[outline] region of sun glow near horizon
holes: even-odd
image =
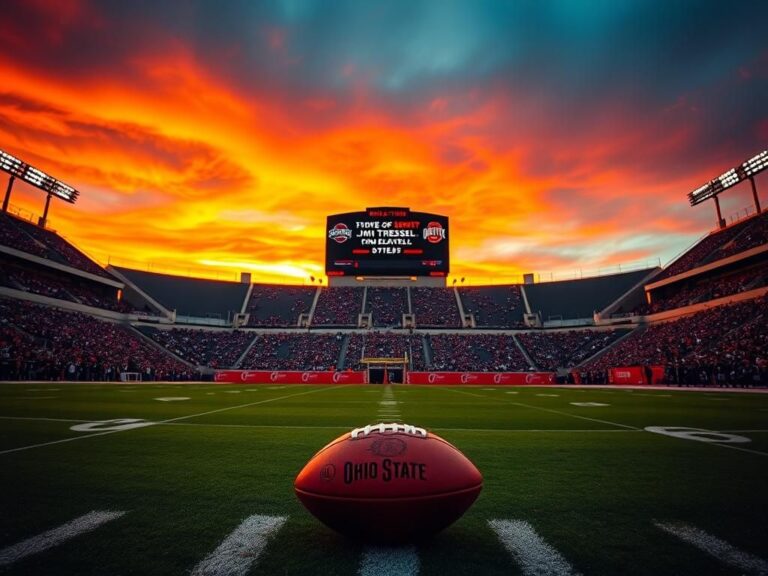
[[[157,271],[187,270],[195,276],[252,273],[254,281],[300,283],[323,276],[326,215],[384,205],[448,215],[451,222],[451,284],[454,278],[476,284],[521,281],[524,272],[559,278],[644,263],[665,263],[715,226],[710,207],[688,208],[684,194],[750,155],[768,140],[768,119],[760,105],[768,91],[768,56],[761,35],[743,26],[740,42],[715,45],[718,67],[700,65],[683,52],[635,51],[635,40],[662,32],[645,28],[625,29],[627,42],[608,43],[604,31],[618,27],[630,9],[640,18],[675,10],[663,4],[597,7],[606,30],[572,20],[564,35],[553,7],[515,7],[493,2],[479,2],[458,31],[453,13],[468,9],[460,4],[441,12],[424,2],[408,20],[397,3],[384,7],[374,24],[366,7],[351,3],[329,11],[310,1],[297,13],[280,1],[236,7],[215,15],[196,1],[182,18],[166,7],[157,8],[151,20],[139,9],[129,13],[119,3],[78,1],[59,6],[20,3],[0,30],[0,74],[6,80],[0,98],[0,147],[76,187],[82,194],[76,206],[53,203],[50,225],[102,264],[121,261]],[[17,184],[10,202],[19,210],[40,214],[45,198],[30,187]],[[711,3],[685,31],[698,35],[696,26],[741,19]],[[526,10],[543,10],[542,29],[534,36],[519,24]],[[740,190],[724,199],[725,216],[749,204],[749,190]],[[655,70],[653,84],[626,72],[631,63],[645,79]],[[562,60],[544,59],[547,50],[561,50]],[[383,40],[387,25],[401,41]],[[361,35],[341,34],[353,21]],[[719,118],[717,127],[702,118]],[[192,34],[195,25],[207,34]]]

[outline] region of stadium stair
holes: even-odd
[[[244,299],[240,310],[240,314],[247,314],[248,305],[250,302],[254,287],[254,283],[250,283],[250,284]]]
[[[645,286],[653,282],[654,279],[663,272],[663,268],[657,267],[650,270],[648,275],[644,277],[602,310],[598,312],[598,318],[603,319],[610,319],[612,314],[622,307],[623,304],[627,303],[631,309],[637,300],[643,301],[645,297]]]
[[[409,314],[413,314],[413,308],[412,304],[411,291],[410,287],[406,287],[407,303],[407,313]]]
[[[425,366],[425,367],[429,368],[432,366],[433,356],[432,348],[427,334],[422,338]]]
[[[462,325],[464,324],[465,312],[458,288],[455,285],[453,288],[456,300],[460,315]],[[430,359],[430,365],[431,363],[431,357]]]
[[[591,356],[583,360],[572,368],[577,368],[588,364],[598,359],[603,355],[627,338],[640,335],[647,329],[648,325],[641,325],[634,329],[629,331],[624,335],[620,337],[604,348],[603,348]]]
[[[525,285],[523,284],[521,285],[520,286],[520,290],[522,298],[524,305],[524,310],[525,314],[531,314],[531,309],[525,289]]]
[[[242,363],[259,338],[259,334],[255,334],[248,346],[247,346],[241,355],[232,366],[233,369],[237,369],[241,367]]]
[[[538,370],[540,368],[534,361],[517,337],[513,333],[513,340],[527,362],[529,366],[534,368]]]
[[[199,368],[190,362],[164,347],[153,339],[131,324],[124,324],[136,336],[156,349],[173,358],[190,368],[196,370]]]
[[[361,309],[361,313],[365,313],[366,312],[366,308],[368,292],[368,288],[366,285],[363,289],[363,295]]]
[[[339,359],[337,365],[337,370],[344,370],[346,363],[346,356],[351,334],[345,334],[342,342],[341,349],[339,355]]]
[[[312,305],[310,309],[309,314],[308,326],[311,326],[313,321],[317,305],[321,292],[321,287],[318,287],[316,290]]]

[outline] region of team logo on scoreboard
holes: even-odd
[[[435,244],[440,242],[445,239],[445,230],[440,222],[431,221],[423,231],[424,239],[431,243]]]
[[[345,242],[352,238],[352,230],[348,228],[347,224],[341,223],[337,223],[333,228],[329,230],[328,235],[329,238],[340,244]]]

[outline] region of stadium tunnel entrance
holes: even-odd
[[[368,369],[368,381],[372,384],[402,384],[404,381],[404,369],[395,367],[376,367]]]
[[[366,366],[367,376],[367,382],[371,384],[401,384],[405,382],[407,365],[407,357],[401,358],[363,358],[360,362]]]

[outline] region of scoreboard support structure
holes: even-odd
[[[401,358],[396,357],[392,358],[365,358],[361,359],[361,363],[365,365],[366,377],[366,381],[371,384],[401,384],[406,382],[408,363],[408,354]]]

